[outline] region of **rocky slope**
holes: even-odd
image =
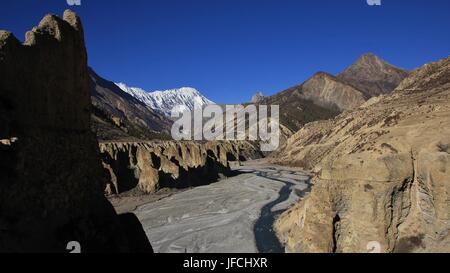
[[[400,82],[408,76],[409,72],[405,70],[396,67],[390,64],[373,54],[369,53],[361,56],[356,62],[339,74],[336,77],[354,86],[364,94],[366,98],[369,98],[392,92],[397,87]]]
[[[275,162],[295,165],[314,170],[315,174],[313,190],[309,196],[279,218],[275,228],[289,251],[310,252],[366,252],[369,247],[379,245],[381,252],[415,252],[450,251],[450,107],[450,58],[422,67],[402,82],[392,95],[373,98],[359,108],[341,115],[332,120],[310,123],[294,135],[274,158]]]
[[[137,87],[129,87],[123,83],[117,83],[116,85],[124,91],[143,103],[149,107],[149,108],[164,114],[169,117],[171,116],[171,111],[175,108],[176,110],[181,112],[187,109],[187,110],[192,111],[195,105],[204,106],[215,103],[208,99],[197,90],[190,87],[183,87],[178,89],[174,89],[162,91],[157,91],[149,92]]]
[[[164,139],[169,138],[169,134],[172,121],[160,113],[153,110],[145,104],[122,90],[112,82],[104,79],[98,75],[90,68],[89,73],[91,85],[91,98],[94,111],[92,115],[92,129],[97,135],[99,140],[126,140],[163,138]]]
[[[272,96],[261,99],[258,104],[276,104],[280,105],[280,122],[295,132],[308,123],[319,120],[325,120],[334,117],[344,111],[356,108],[372,97],[392,92],[397,86],[408,74],[408,72],[397,68],[389,64],[372,54],[365,54],[358,59],[355,63],[337,76],[336,77],[325,72],[318,72],[302,84],[293,87]]]
[[[331,118],[339,114],[339,111],[322,107],[303,97],[300,91],[302,86],[297,86],[272,96],[263,98],[258,104],[263,105],[279,105],[280,113],[280,123],[292,131],[297,131],[304,125],[310,122],[327,119]]]
[[[307,100],[310,100],[318,105],[328,109],[335,109],[338,111],[343,111],[353,109],[359,106],[365,102],[365,99],[362,93],[353,87],[341,81],[337,78],[327,73],[320,72],[317,73],[303,84],[300,89],[295,90],[295,92],[299,92],[301,97]]]
[[[0,252],[65,252],[69,241],[79,241],[82,252],[144,251],[151,250],[142,228],[133,215],[118,216],[102,193],[107,180],[99,156],[98,144],[90,129],[90,109],[89,80],[86,50],[84,44],[83,29],[79,18],[72,11],[65,11],[63,20],[53,15],[46,15],[38,26],[27,32],[25,41],[22,45],[10,32],[0,31],[0,210]]]
[[[104,167],[109,171],[111,179],[106,188],[106,194],[117,194],[136,189],[146,193],[152,193],[162,188],[183,188],[208,184],[215,181],[222,175],[227,175],[231,174],[230,163],[235,162],[261,158],[261,154],[258,147],[254,146],[248,142],[208,142],[202,143],[190,141],[155,141],[151,142],[119,142],[101,143],[100,148]]]

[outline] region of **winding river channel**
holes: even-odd
[[[161,253],[259,253],[283,253],[284,249],[278,240],[273,229],[273,223],[280,214],[309,192],[310,186],[308,175],[296,169],[266,164],[262,162],[249,162],[236,169],[238,175],[212,184],[187,190],[161,200],[138,207],[134,212],[138,216],[155,251]]]

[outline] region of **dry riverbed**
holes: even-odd
[[[310,191],[309,177],[305,172],[291,168],[272,165],[257,161],[248,163],[237,168],[238,175],[212,184],[175,193],[171,192],[162,193],[154,200],[146,200],[150,203],[138,206],[147,199],[136,199],[132,205],[127,207],[128,199],[116,200],[116,210],[119,204],[123,211],[130,210],[135,206],[134,212],[141,222],[155,252],[166,253],[207,253],[228,252],[235,253],[280,252],[284,251],[277,239],[272,228],[274,221],[279,214],[295,203]]]

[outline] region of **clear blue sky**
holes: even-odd
[[[318,70],[336,73],[348,66],[360,55],[366,52],[372,52],[398,66],[411,69],[428,62],[449,56],[450,50],[450,0],[383,0],[380,7],[367,6],[366,0],[155,0],[82,0],[82,7],[72,7],[82,18],[84,24],[90,65],[105,78],[150,90],[190,86],[197,88],[212,100],[222,103],[233,103],[247,101],[258,89],[265,94],[272,94],[302,82]],[[65,0],[2,0],[0,11],[0,29],[12,30],[18,38],[23,40],[24,32],[37,24],[41,17],[48,12],[60,14],[68,7]]]

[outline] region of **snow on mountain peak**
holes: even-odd
[[[182,88],[159,91],[148,92],[143,89],[135,87],[130,87],[123,83],[116,83],[117,86],[125,92],[131,95],[152,109],[162,112],[166,115],[170,117],[171,111],[174,107],[180,110],[183,106],[189,110],[193,110],[195,105],[203,106],[212,104],[216,104],[204,96],[199,91],[194,88],[188,87],[182,87]]]

